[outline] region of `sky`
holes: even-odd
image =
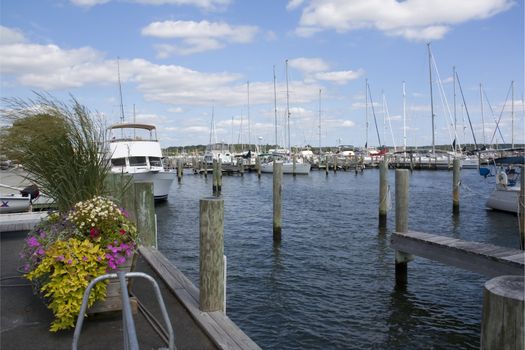
[[[121,103],[125,121],[156,124],[162,147],[186,146],[213,142],[320,146],[423,146],[432,144],[432,107],[434,111],[434,136],[436,144],[469,143],[525,143],[524,91],[524,2],[512,0],[201,0],[2,0],[0,4],[0,85],[2,98],[34,98],[36,93],[48,93],[62,101],[68,101],[72,96],[95,113],[100,114],[108,125],[121,121]]]

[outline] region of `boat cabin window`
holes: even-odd
[[[114,158],[110,160],[112,161],[111,162],[112,166],[119,167],[117,166],[125,167],[126,165],[126,163],[125,158]]]
[[[139,156],[137,157],[129,157],[130,166],[147,166],[146,159],[147,158],[143,156]]]
[[[149,157],[150,166],[155,167],[162,167],[161,158],[159,157]]]

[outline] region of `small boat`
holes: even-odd
[[[13,213],[24,212],[30,210],[30,207],[34,200],[39,197],[39,192],[37,187],[33,185],[27,187],[22,189],[17,188],[6,185],[0,184],[1,189],[2,188],[16,191],[16,193],[0,194],[0,214],[9,213]]]
[[[518,214],[518,201],[521,188],[520,179],[521,174],[520,171],[523,171],[524,158],[522,155],[517,157],[507,157],[495,159],[494,162],[499,168],[495,176],[496,180],[496,186],[494,190],[490,195],[486,203],[486,207],[495,210],[503,211]],[[522,167],[517,166],[521,164]]]
[[[145,182],[153,182],[154,200],[164,200],[168,198],[169,191],[172,184],[177,175],[175,172],[166,171],[164,167],[162,153],[160,144],[157,138],[156,129],[155,125],[130,123],[122,123],[113,125],[108,128],[109,135],[108,140],[108,150],[110,157],[112,173],[132,175],[136,181]]]

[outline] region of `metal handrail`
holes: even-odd
[[[166,324],[169,336],[169,343],[168,345],[170,350],[175,350],[175,337],[167,311],[157,282],[150,276],[141,272],[119,272],[115,273],[107,274],[94,278],[88,285],[84,293],[81,309],[78,315],[71,349],[76,350],[78,346],[78,342],[83,324],[85,312],[86,314],[88,300],[91,290],[96,283],[108,279],[114,279],[118,278],[120,284],[122,299],[122,308],[124,345],[124,349],[138,350],[139,348],[135,326],[131,310],[127,286],[126,282],[126,278],[140,277],[149,280],[153,285],[163,318]]]

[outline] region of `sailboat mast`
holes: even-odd
[[[275,143],[275,147],[278,148],[278,141],[277,122],[277,107],[276,88],[276,81],[275,68],[275,64],[273,67],[273,74],[274,94],[274,119]]]
[[[458,135],[457,134],[457,124],[456,97],[456,73],[455,66],[453,66],[453,99],[454,119],[454,136]],[[456,150],[454,149],[453,151],[455,152]]]
[[[485,130],[484,116],[483,101],[483,96],[482,85],[480,82],[480,99],[481,111],[482,127],[482,131],[483,143],[484,147],[486,145]]]
[[[435,153],[435,118],[433,102],[432,78],[432,56],[431,52],[430,43],[427,44],[428,49],[429,67],[429,73],[430,93],[431,109],[432,131],[432,152]]]
[[[511,148],[514,149],[514,81],[511,82],[512,93],[511,112]]]
[[[286,86],[286,96],[287,116],[287,127],[288,145],[288,149],[291,154],[291,147],[290,128],[290,116],[289,99],[288,70],[288,59],[285,60]]]
[[[369,126],[368,111],[368,79],[365,79],[365,119],[366,123],[365,125],[366,129],[365,148],[366,149],[368,145],[368,130]]]
[[[250,83],[251,82],[247,81],[247,111],[248,129],[248,150],[252,149],[251,148],[251,134],[250,115]]]
[[[118,78],[119,94],[120,100],[121,118],[121,123],[125,122],[124,121],[124,113],[123,102],[123,98],[121,84],[120,70],[119,63],[119,59],[117,56],[117,68]]]
[[[406,97],[405,82],[404,80],[402,84],[403,94],[403,151],[406,152],[407,148],[406,128]]]
[[[321,155],[321,120],[321,97],[322,89],[319,89],[319,155]]]

